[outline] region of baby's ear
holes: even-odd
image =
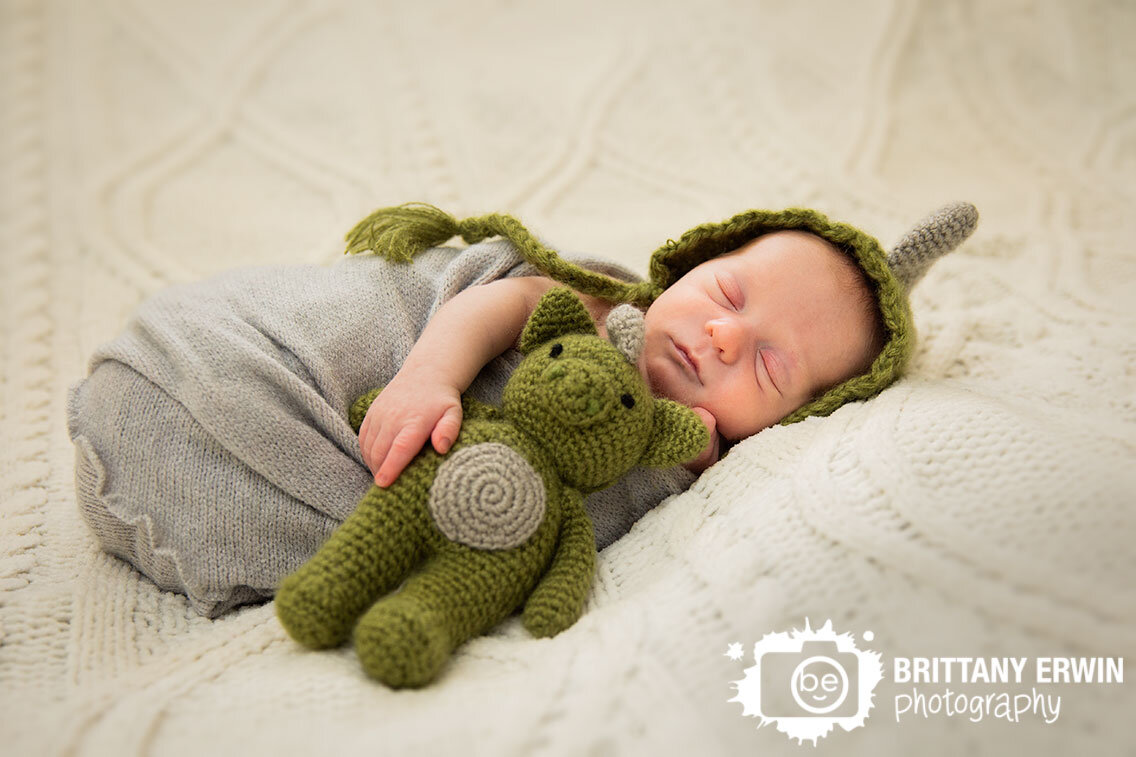
[[[709,432],[701,419],[691,408],[669,399],[656,399],[654,411],[654,428],[650,442],[639,464],[651,467],[667,467],[687,462],[696,458],[710,443]]]
[[[560,286],[549,289],[541,298],[523,329],[519,342],[520,351],[526,355],[535,348],[551,339],[567,334],[581,334],[598,336],[598,332],[590,315],[581,300],[567,287]]]

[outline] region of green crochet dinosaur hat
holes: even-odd
[[[912,354],[915,336],[909,300],[910,290],[935,260],[958,246],[973,232],[979,216],[973,204],[959,202],[945,206],[914,226],[889,253],[876,239],[854,227],[831,220],[813,209],[792,208],[779,211],[749,210],[719,223],[702,224],[687,231],[676,241],[670,240],[651,255],[648,280],[631,284],[584,268],[565,260],[545,246],[511,215],[492,214],[459,220],[432,205],[413,203],[376,210],[347,233],[347,254],[371,251],[395,261],[408,261],[419,252],[460,235],[470,245],[496,235],[509,239],[522,257],[547,276],[578,291],[616,303],[627,302],[646,309],[662,291],[698,265],[733,250],[768,232],[793,229],[811,232],[831,242],[857,263],[871,284],[886,333],[885,344],[867,372],[844,381],[783,419],[783,425],[812,416],[826,416],[847,402],[870,398],[900,378]]]

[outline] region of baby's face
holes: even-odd
[[[730,441],[744,438],[776,423],[812,399],[818,393],[867,370],[878,349],[872,338],[874,315],[865,308],[859,294],[864,288],[842,254],[819,237],[798,230],[765,234],[733,252],[697,266],[663,292],[648,308],[645,320],[645,342],[638,366],[654,393],[706,411],[713,416],[717,432]]]

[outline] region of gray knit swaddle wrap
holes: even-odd
[[[203,282],[169,287],[141,305],[122,334],[96,351],[90,362],[90,376],[72,388],[68,404],[68,427],[77,449],[76,486],[81,510],[105,549],[130,561],[164,588],[188,594],[196,611],[215,616],[239,604],[271,597],[278,580],[306,561],[353,508],[372,482],[346,415],[352,400],[393,377],[430,317],[443,303],[469,286],[511,276],[539,275],[506,241],[497,240],[460,249],[434,247],[409,265],[390,263],[375,256],[349,257],[331,266],[277,266],[233,271]],[[679,467],[662,470],[636,468],[614,486],[586,498],[600,550],[623,535],[637,519],[663,499],[688,487],[695,476]],[[485,367],[468,391],[478,399],[498,406],[503,386],[522,356],[511,349]],[[576,259],[582,265],[628,281],[637,278],[624,269],[598,260]]]

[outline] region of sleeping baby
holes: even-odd
[[[601,550],[662,499],[681,491],[734,443],[773,425],[831,413],[847,401],[869,398],[897,380],[909,357],[914,336],[907,293],[933,260],[961,243],[978,222],[973,206],[959,203],[940,210],[909,232],[888,255],[872,237],[811,210],[749,211],[717,224],[700,225],[654,252],[647,281],[603,261],[561,258],[509,216],[493,215],[459,221],[427,205],[409,205],[375,211],[349,234],[349,252],[373,251],[379,255],[353,255],[334,266],[277,266],[234,272],[203,283],[170,287],[142,305],[123,334],[94,353],[88,378],[73,387],[68,405],[69,430],[77,448],[76,485],[80,509],[104,549],[129,561],[163,588],[186,593],[197,611],[214,617],[237,605],[271,598],[278,581],[312,556],[372,483],[388,487],[427,442],[444,454],[459,434],[463,391],[493,405],[519,356],[514,347],[541,294],[559,282],[575,289],[603,334],[607,312],[619,301],[645,308],[645,343],[637,364],[652,393],[690,405],[710,430],[710,445],[684,469],[635,469],[609,489],[589,495],[585,504]],[[349,404],[367,389],[385,384],[356,437],[347,422]],[[464,250],[440,246],[456,235],[470,244]]]
[[[695,267],[658,296],[647,309],[645,345],[638,365],[653,394],[674,399],[694,408],[711,431],[711,446],[686,467],[697,474],[717,460],[721,438],[732,443],[775,424],[828,390],[868,370],[884,343],[884,328],[869,281],[853,259],[821,236],[798,230],[772,231]],[[519,277],[465,290],[434,315],[397,374],[369,410],[359,436],[363,457],[379,486],[388,486],[428,439],[440,454],[445,454],[462,424],[460,396],[488,361],[515,344],[540,295],[559,282],[547,277]],[[582,296],[603,337],[605,318],[614,303],[586,295]]]

